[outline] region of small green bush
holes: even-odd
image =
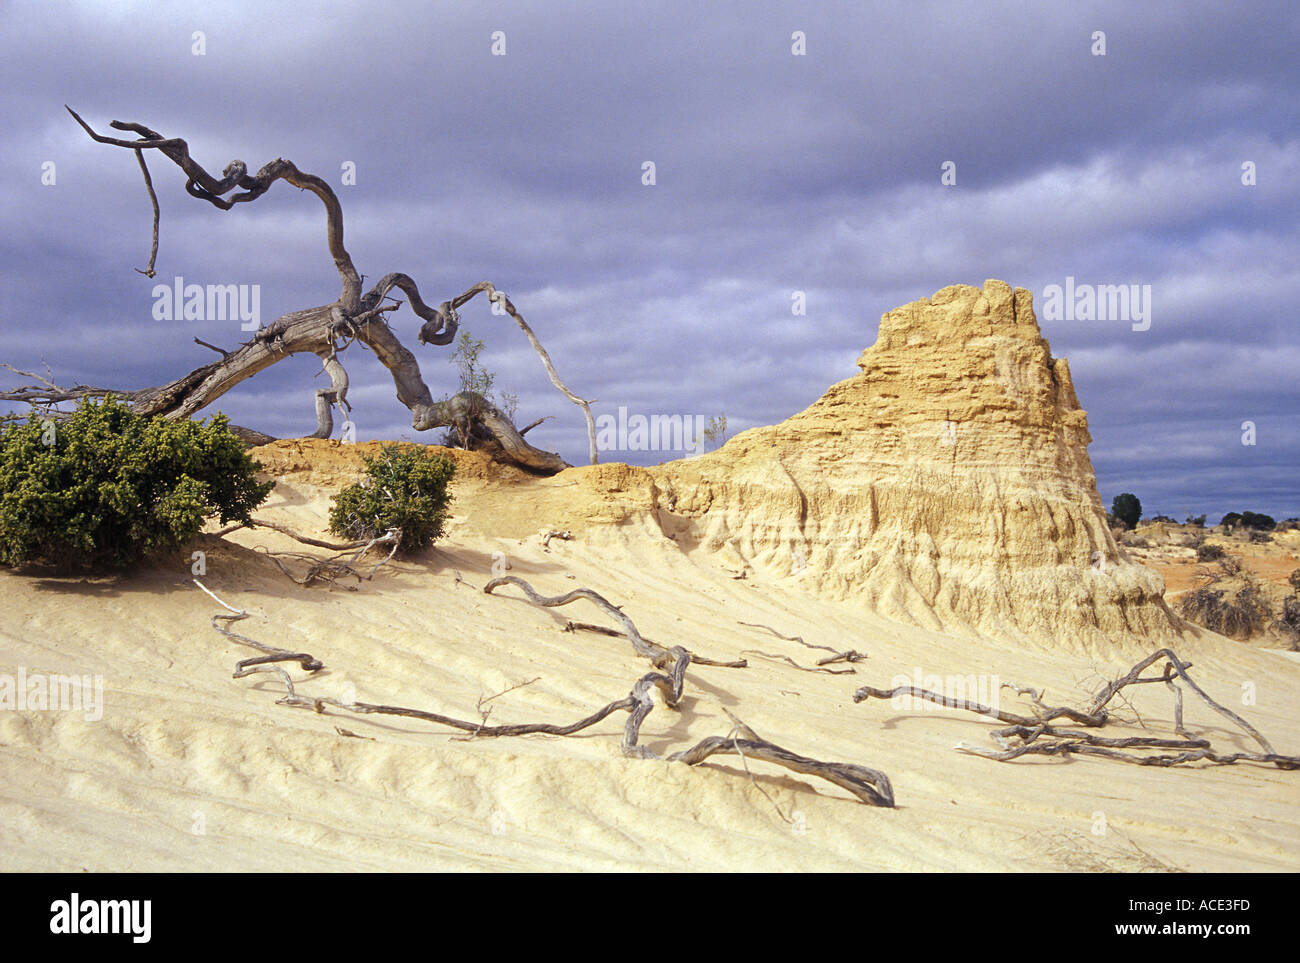
[[[269,495],[274,482],[258,483],[253,475],[262,465],[252,461],[220,413],[206,423],[135,415],[127,405],[108,396],[100,404],[84,398],[75,412],[59,424],[31,413],[26,423],[17,422],[0,429],[0,563],[11,565],[40,561],[65,569],[121,568],[186,544],[200,532],[207,517],[218,515],[222,523],[250,520],[251,513]]]
[[[443,535],[443,527],[453,495],[447,490],[454,473],[454,463],[423,448],[384,445],[379,456],[365,456],[367,476],[365,482],[348,487],[334,496],[329,522],[332,533],[355,539],[374,538],[392,529],[400,529],[401,552],[410,553],[424,548]]]

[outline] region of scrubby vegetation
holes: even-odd
[[[1198,562],[1208,562],[1224,558],[1227,555],[1225,549],[1220,545],[1209,543],[1202,543],[1197,548],[1196,555]]]
[[[253,476],[262,466],[250,459],[223,414],[204,422],[135,415],[126,404],[109,396],[99,403],[84,398],[75,412],[57,421],[33,412],[27,420],[0,427],[0,562],[11,565],[40,561],[64,569],[118,569],[174,549],[197,536],[207,518],[245,522],[270,493],[273,482],[259,483]]]
[[[330,528],[336,534],[355,539],[375,538],[393,529],[400,530],[400,550],[407,554],[423,549],[442,536],[449,505],[453,497],[449,489],[455,466],[451,461],[419,446],[394,445],[384,445],[379,456],[365,456],[367,478],[363,483],[350,486],[334,496],[329,518]]]
[[[1205,585],[1182,596],[1177,603],[1178,614],[1184,618],[1233,639],[1244,640],[1262,632],[1270,622],[1271,611],[1256,579],[1251,573],[1244,571],[1236,560],[1228,556],[1219,560],[1219,569]],[[1241,582],[1234,593],[1225,587],[1217,587],[1225,578]]]
[[[496,406],[514,423],[519,401],[518,396],[511,392],[495,392],[495,374],[487,370],[479,360],[485,346],[483,341],[473,338],[467,330],[461,330],[456,342],[456,349],[450,360],[458,370],[460,391]],[[449,425],[439,441],[443,446],[466,449],[480,448],[492,438],[476,420],[482,411],[471,407],[469,418],[464,422]],[[450,396],[445,396],[442,400],[447,401]]]

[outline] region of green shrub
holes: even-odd
[[[39,560],[66,569],[122,568],[185,544],[200,532],[206,518],[217,515],[222,523],[249,520],[252,511],[269,495],[274,482],[258,483],[253,474],[262,467],[248,457],[240,440],[229,431],[224,414],[203,422],[136,415],[123,403],[109,397],[99,404],[84,398],[75,412],[58,424],[31,414],[26,423],[14,422],[0,430],[0,562],[11,565]]]
[[[354,539],[374,538],[392,529],[400,529],[400,549],[407,553],[425,548],[443,534],[443,525],[453,496],[447,489],[454,474],[454,463],[421,447],[403,447],[395,444],[383,446],[379,456],[365,456],[367,479],[341,491],[334,497],[329,519],[331,532]]]

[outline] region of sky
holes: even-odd
[[[1300,6],[1292,2],[867,3],[679,2],[139,3],[0,3],[0,97],[6,121],[0,151],[4,300],[0,315],[0,360],[31,371],[48,362],[56,382],[133,389],[164,383],[214,358],[194,337],[228,348],[247,338],[238,319],[160,320],[155,284],[236,284],[258,293],[261,322],[338,297],[320,201],[283,183],[227,213],[186,195],[181,171],[158,156],[149,164],[162,210],[156,280],[136,273],[149,259],[151,208],[132,152],[93,143],[62,108],[70,104],[98,131],[126,119],[188,141],[193,157],[216,175],[235,157],[254,170],[280,156],[330,181],[343,204],[347,248],[369,283],[392,270],[410,274],[433,304],[487,279],[506,292],[546,346],[561,377],[602,415],[726,416],[728,434],[785,419],[852,374],[883,313],[949,285],[998,278],[1030,290],[1053,355],[1067,357],[1094,439],[1090,450],[1103,502],[1133,491],[1149,516],[1261,511],[1279,519],[1300,516],[1300,56]],[[462,311],[462,328],[486,344],[480,360],[519,401],[518,423],[552,415],[528,439],[576,464],[588,459],[582,412],[556,392],[522,333],[479,298]],[[215,403],[236,423],[288,438],[313,432],[320,360],[299,354],[245,382]],[[356,439],[439,440],[413,430],[386,371],[356,345],[345,353]],[[1073,285],[1133,285],[1150,292],[1147,319],[1045,317],[1046,292]],[[407,306],[387,317],[417,358],[435,399],[460,389],[451,349],[417,345],[418,320]],[[609,451],[601,459],[649,464],[680,456],[678,451]]]

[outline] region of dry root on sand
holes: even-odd
[[[904,684],[888,690],[864,686],[855,693],[854,702],[861,702],[869,698],[890,699],[904,694],[953,708],[961,708],[1004,722],[1009,725],[990,734],[1002,749],[998,751],[960,744],[958,750],[1005,762],[1029,754],[1054,755],[1091,754],[1142,765],[1171,766],[1202,760],[1217,764],[1231,764],[1241,760],[1270,764],[1285,770],[1300,769],[1300,756],[1282,755],[1249,723],[1211,698],[1188,674],[1189,664],[1184,663],[1171,649],[1161,649],[1140,661],[1127,674],[1103,687],[1086,708],[1045,705],[1040,690],[1003,683],[1003,687],[1028,697],[1033,706],[1033,715],[1023,715]],[[1106,707],[1126,686],[1162,682],[1171,690],[1174,702],[1174,730],[1179,738],[1139,737],[1112,738],[1050,724],[1062,717],[1087,728],[1103,728],[1111,718]],[[1252,737],[1265,751],[1223,753],[1215,750],[1208,739],[1194,735],[1183,725],[1183,694],[1175,679],[1180,679],[1207,704]],[[1167,660],[1161,675],[1142,677],[1141,672],[1163,658]],[[1178,752],[1123,752],[1127,749],[1148,750],[1174,749]]]
[[[237,523],[212,534],[220,538],[242,528],[260,527],[272,529],[288,536],[301,543],[340,553],[328,558],[293,552],[273,552],[260,546],[255,550],[271,559],[284,575],[299,585],[307,586],[319,581],[332,587],[338,578],[349,575],[360,581],[372,579],[377,570],[392,560],[401,543],[401,529],[391,529],[380,536],[343,543],[335,543],[304,536],[281,524],[254,518],[250,523]],[[375,564],[364,575],[353,566],[373,548],[386,545],[391,546],[387,555]],[[284,559],[291,559],[307,563],[307,568],[300,577],[285,564]],[[356,587],[344,585],[351,591]]]
[[[637,653],[651,662],[655,669],[639,678],[628,695],[575,722],[563,725],[547,723],[488,725],[480,700],[480,721],[473,722],[414,708],[299,696],[292,678],[278,663],[295,660],[310,673],[324,667],[312,655],[271,647],[229,630],[218,622],[236,622],[249,616],[226,603],[199,582],[194,583],[232,614],[215,614],[210,621],[214,629],[229,638],[254,647],[267,654],[237,663],[235,679],[259,672],[273,672],[287,689],[279,704],[309,708],[321,714],[329,707],[359,714],[381,714],[413,718],[457,729],[475,737],[503,737],[536,734],[567,736],[589,728],[616,712],[628,712],[622,743],[623,754],[634,758],[683,762],[694,767],[715,754],[739,754],[748,774],[748,759],[761,760],[829,781],[869,804],[892,808],[894,802],[891,784],[885,773],[856,764],[825,762],[802,756],[764,739],[733,715],[734,726],[726,736],[711,736],[687,749],[662,757],[638,743],[642,724],[655,705],[650,692],[657,689],[667,707],[676,709],[683,695],[686,669],[690,663],[743,667],[744,663],[725,663],[695,657],[681,645],[668,648],[644,638],[627,615],[597,593],[583,587],[555,597],[540,596],[526,581],[510,575],[493,579],[482,590],[488,594],[506,583],[519,587],[533,604],[553,608],[586,598],[618,622]]]

